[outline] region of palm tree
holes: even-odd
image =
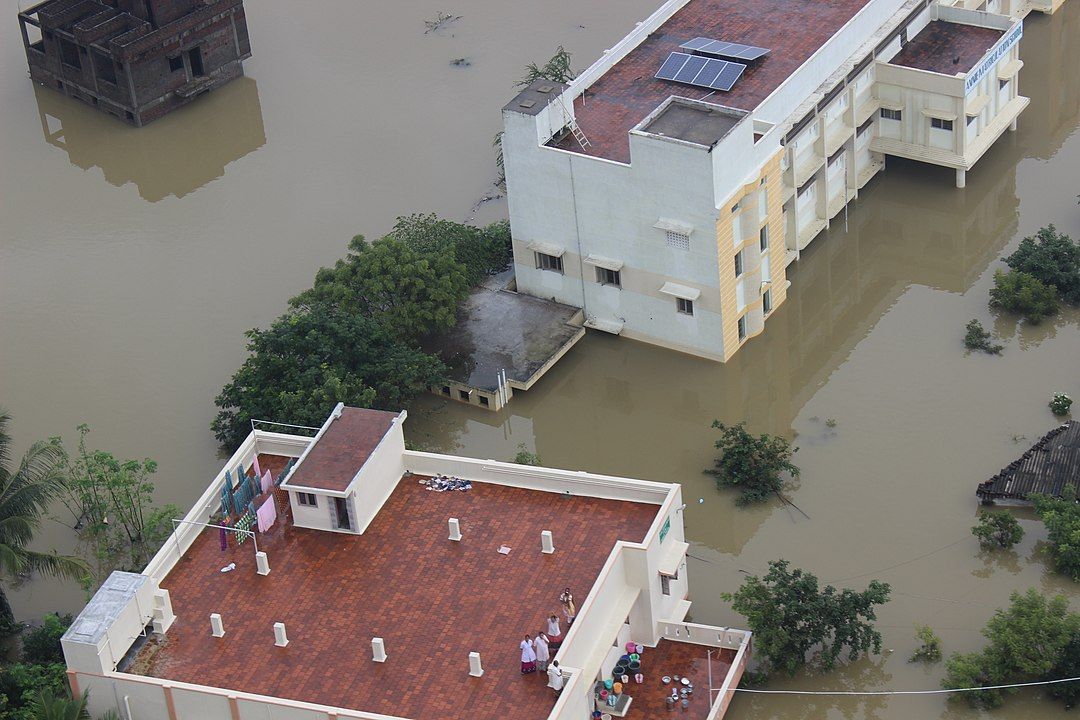
[[[90,716],[87,709],[88,700],[85,691],[79,698],[58,697],[41,692],[37,701],[34,705],[32,711],[34,720],[88,720]]]
[[[80,580],[89,573],[89,566],[78,557],[34,551],[28,548],[51,504],[66,482],[64,452],[59,443],[44,441],[35,442],[26,453],[17,467],[12,470],[10,451],[11,438],[6,430],[11,416],[0,409],[0,580],[13,578],[26,573],[37,573],[48,576]],[[0,586],[0,626],[13,627],[14,617],[3,588]]]

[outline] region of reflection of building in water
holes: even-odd
[[[182,197],[224,174],[226,165],[261,147],[266,141],[256,82],[250,78],[242,78],[193,109],[199,116],[169,118],[135,133],[118,130],[114,123],[59,95],[42,88],[35,88],[43,134],[47,142],[66,151],[70,162],[81,168],[100,167],[106,180],[117,187],[133,182],[144,199],[155,202],[171,195]]]
[[[1066,4],[1057,14],[1053,23],[1047,18],[1040,18],[1035,22],[1029,22],[1025,29],[1027,36],[1021,54],[1025,64],[1022,72],[1025,84],[1039,83],[1044,89],[1040,92],[1031,91],[1031,103],[1024,116],[1026,124],[1034,122],[1044,128],[1044,132],[1024,134],[1026,149],[1031,156],[1047,160],[1061,147],[1067,137],[1075,130],[1077,117],[1080,113],[1080,44],[1080,8],[1075,4]]]
[[[243,74],[242,61],[252,55],[242,0],[46,0],[19,14],[20,27],[32,80],[92,105],[129,123],[139,127],[191,101],[192,99]]]

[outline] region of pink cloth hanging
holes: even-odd
[[[253,465],[254,475],[259,478],[262,474],[259,463],[257,454],[254,456]]]
[[[273,497],[270,497],[256,510],[257,526],[259,532],[265,532],[274,525],[277,515],[277,509]]]
[[[261,493],[267,493],[273,486],[273,481],[271,472],[268,468],[262,475],[261,480]]]

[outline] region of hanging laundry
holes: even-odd
[[[228,546],[227,541],[227,530],[223,527],[219,527],[219,541],[220,549],[222,552],[226,551]]]
[[[258,454],[255,454],[253,461],[253,469],[255,477],[261,477],[262,473],[259,462],[258,458]]]
[[[231,498],[231,494],[228,482],[221,488],[221,511],[223,516],[226,517],[230,515],[232,511]]]
[[[238,544],[241,544],[248,539],[248,533],[242,531],[249,531],[256,522],[256,518],[254,512],[247,510],[236,522],[236,528],[238,532],[234,532]]]
[[[259,507],[256,513],[257,519],[257,527],[259,532],[264,533],[275,523],[277,515],[277,511],[274,498],[270,497]]]
[[[268,468],[262,475],[261,484],[261,493],[268,493],[273,486],[273,482],[271,473]]]

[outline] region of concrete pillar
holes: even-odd
[[[449,526],[449,540],[456,542],[462,540],[462,535],[460,531],[460,526],[459,519],[455,518],[449,518],[448,524]]]
[[[212,636],[220,638],[224,636],[224,632],[222,618],[220,614],[214,613],[210,615],[210,617],[212,632]]]
[[[481,663],[481,658],[479,652],[469,652],[469,658],[470,670],[469,675],[475,677],[481,677],[484,673]]]
[[[385,662],[387,658],[387,655],[385,651],[384,640],[379,637],[372,638],[372,644],[373,660],[380,663]]]
[[[542,553],[546,554],[550,554],[554,553],[554,549],[552,531],[545,530],[541,532],[542,548]]]
[[[154,592],[153,625],[154,632],[158,634],[162,634],[166,633],[176,619],[175,615],[172,608],[170,595],[168,590],[164,589],[159,589]]]
[[[1013,118],[1010,124],[1009,129],[1010,132],[1016,132],[1018,125],[1018,116]]]
[[[966,171],[963,169],[956,169],[956,188],[964,188],[966,185]]]
[[[275,645],[279,647],[284,647],[288,645],[289,641],[286,632],[285,624],[281,622],[278,622],[273,625],[275,637]]]
[[[256,553],[257,570],[257,574],[264,576],[270,574],[270,569],[267,554],[261,551]]]

